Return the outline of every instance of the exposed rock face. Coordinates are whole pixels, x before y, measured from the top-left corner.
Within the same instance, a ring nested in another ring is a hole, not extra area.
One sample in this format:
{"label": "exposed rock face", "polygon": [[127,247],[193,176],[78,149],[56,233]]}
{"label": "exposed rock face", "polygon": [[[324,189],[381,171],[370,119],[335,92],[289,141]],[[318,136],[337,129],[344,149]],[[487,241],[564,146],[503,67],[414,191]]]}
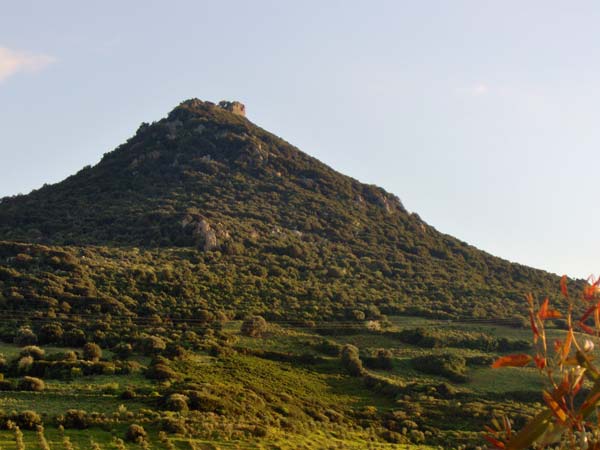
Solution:
{"label": "exposed rock face", "polygon": [[167,121],[165,124],[168,130],[167,139],[172,140],[176,139],[177,135],[177,130],[183,126],[183,123],[179,120],[176,120],[172,121]]}
{"label": "exposed rock face", "polygon": [[129,169],[134,169],[138,167],[141,163],[147,160],[155,160],[159,158],[161,154],[159,151],[154,150],[146,154],[143,154],[133,160],[129,165]]}
{"label": "exposed rock face", "polygon": [[219,232],[213,228],[207,219],[199,215],[193,214],[188,214],[183,219],[181,223],[183,228],[191,228],[191,233],[203,251],[211,251],[217,249],[219,246],[218,237],[225,239],[229,239],[229,234],[226,232]]}
{"label": "exposed rock face", "polygon": [[219,102],[218,106],[224,109],[233,113],[234,114],[240,115],[244,117],[246,116],[245,105],[237,101],[233,101],[233,102],[222,100],[224,101]]}
{"label": "exposed rock face", "polygon": [[210,251],[218,247],[218,243],[216,233],[206,219],[202,219],[195,227],[194,234],[203,238],[203,251]]}

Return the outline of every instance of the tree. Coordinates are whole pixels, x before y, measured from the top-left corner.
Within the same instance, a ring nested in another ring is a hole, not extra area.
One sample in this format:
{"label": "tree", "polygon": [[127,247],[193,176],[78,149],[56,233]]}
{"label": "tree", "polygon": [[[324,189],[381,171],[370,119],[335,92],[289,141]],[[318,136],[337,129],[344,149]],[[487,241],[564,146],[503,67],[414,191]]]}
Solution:
{"label": "tree", "polygon": [[393,353],[388,349],[379,349],[376,355],[376,359],[378,368],[385,370],[392,370],[393,366]]}
{"label": "tree", "polygon": [[353,376],[360,376],[363,371],[363,366],[359,356],[359,352],[358,348],[350,344],[346,344],[342,349],[341,354],[341,360],[342,364],[347,371]]}
{"label": "tree", "polygon": [[36,334],[32,331],[30,327],[24,326],[19,328],[14,339],[14,343],[20,346],[34,345],[37,344],[38,339]]}
{"label": "tree", "polygon": [[61,325],[57,323],[49,323],[42,326],[38,336],[40,343],[45,344],[54,343],[60,343],[64,333],[63,329]]}
{"label": "tree", "polygon": [[125,440],[131,442],[138,442],[141,438],[141,440],[145,440],[147,436],[145,429],[141,426],[136,424],[131,424],[127,430],[125,436]]}
{"label": "tree", "polygon": [[83,348],[83,355],[85,360],[96,361],[98,361],[102,356],[102,351],[99,345],[98,345],[94,343],[86,343]]}
{"label": "tree", "polygon": [[157,336],[151,335],[144,338],[141,344],[143,352],[147,355],[154,355],[160,353],[166,349],[166,344],[164,340]]}
{"label": "tree", "polygon": [[267,322],[263,317],[259,316],[251,316],[242,322],[241,332],[243,335],[251,337],[260,337],[267,329]]}
{"label": "tree", "polygon": [[24,391],[31,391],[40,392],[45,389],[45,385],[44,381],[40,379],[35,377],[25,376],[19,382],[17,386],[18,389]]}
{"label": "tree", "polygon": [[24,347],[23,347],[20,352],[20,356],[23,357],[29,356],[33,358],[34,360],[38,360],[43,359],[45,355],[45,351],[39,347],[32,345]]}

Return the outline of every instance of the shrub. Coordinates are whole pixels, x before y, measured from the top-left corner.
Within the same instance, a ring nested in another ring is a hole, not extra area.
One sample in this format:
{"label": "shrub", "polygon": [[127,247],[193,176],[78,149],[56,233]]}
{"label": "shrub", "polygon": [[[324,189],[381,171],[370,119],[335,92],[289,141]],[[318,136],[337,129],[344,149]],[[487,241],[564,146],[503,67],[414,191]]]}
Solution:
{"label": "shrub", "polygon": [[140,439],[145,440],[147,436],[145,429],[141,426],[136,424],[131,424],[128,428],[125,434],[125,440],[131,442],[138,442]]}
{"label": "shrub", "polygon": [[156,379],[154,380],[164,381],[172,379],[177,378],[177,373],[166,364],[159,363],[150,366],[146,372],[146,377],[150,379]]}
{"label": "shrub", "polygon": [[120,342],[112,349],[113,351],[119,358],[124,359],[128,358],[133,352],[133,348],[131,344],[124,342]]}
{"label": "shrub", "polygon": [[393,354],[390,350],[386,349],[379,349],[374,357],[372,357],[365,359],[365,363],[369,368],[385,370],[392,370],[393,366]]}
{"label": "shrub", "polygon": [[99,345],[92,343],[86,343],[83,348],[83,356],[85,360],[98,361],[102,356],[102,351]]}
{"label": "shrub", "polygon": [[333,341],[328,340],[324,339],[318,343],[315,347],[316,350],[326,355],[331,356],[338,357],[342,349],[342,346]]}
{"label": "shrub", "polygon": [[161,420],[160,425],[161,430],[170,433],[177,433],[182,434],[186,432],[185,420],[168,417]]}
{"label": "shrub", "polygon": [[77,360],[77,353],[73,351],[67,351],[63,352],[58,352],[50,354],[46,359],[50,361],[68,361],[72,362]]}
{"label": "shrub", "polygon": [[20,346],[33,345],[37,344],[38,340],[37,335],[28,327],[24,326],[20,327],[14,339],[14,343]]}
{"label": "shrub", "polygon": [[188,391],[189,401],[189,405],[191,409],[204,412],[215,412],[220,414],[224,412],[224,406],[223,402],[221,398],[214,395],[197,391]]}
{"label": "shrub", "polygon": [[36,427],[36,432],[38,439],[38,445],[40,449],[41,450],[51,450],[51,449],[47,440],[44,433],[44,428],[41,424]]}
{"label": "shrub", "polygon": [[440,355],[429,355],[413,358],[412,361],[413,366],[418,370],[424,373],[443,376],[455,382],[467,382],[466,369],[466,359],[460,356],[452,354],[442,354]]}
{"label": "shrub", "polygon": [[124,400],[130,400],[136,397],[136,395],[135,391],[127,389],[121,393],[120,398]]}
{"label": "shrub", "polygon": [[160,431],[158,435],[160,442],[164,445],[167,450],[176,450],[176,448],[173,443],[169,440],[167,435],[164,431]]}
{"label": "shrub", "polygon": [[166,347],[164,354],[167,357],[172,359],[184,357],[186,352],[184,347],[180,345],[173,343],[169,343]]}
{"label": "shrub", "polygon": [[42,326],[39,332],[39,342],[45,344],[54,343],[60,343],[64,333],[63,329],[61,325],[57,323],[50,323]]}
{"label": "shrub", "polygon": [[386,430],[382,433],[381,437],[387,442],[395,444],[406,443],[406,440],[403,435],[397,432],[392,431],[388,430]]}
{"label": "shrub", "polygon": [[45,355],[45,351],[39,347],[37,346],[32,345],[24,347],[23,347],[20,352],[20,356],[25,357],[29,356],[33,358],[34,360],[38,360],[43,359]]}
{"label": "shrub", "polygon": [[38,426],[42,424],[41,417],[35,411],[27,410],[19,413],[14,416],[13,415],[13,419],[21,428],[29,430],[35,430]]}
{"label": "shrub", "polygon": [[344,368],[353,376],[360,376],[363,371],[362,361],[360,360],[358,348],[350,344],[346,344],[342,349],[341,354],[341,361]]}
{"label": "shrub", "polygon": [[28,373],[31,368],[33,364],[34,360],[31,356],[24,356],[19,359],[17,363],[17,368],[18,372],[22,374],[24,373]]}
{"label": "shrub", "polygon": [[257,425],[251,431],[251,432],[254,437],[262,437],[260,438],[266,437],[268,433],[268,429],[267,428],[263,426]]}
{"label": "shrub", "polygon": [[35,377],[25,376],[19,381],[17,386],[18,390],[27,391],[31,391],[40,392],[45,389],[45,385],[44,381],[40,379]]}
{"label": "shrub", "polygon": [[84,429],[88,428],[91,424],[91,419],[85,410],[80,410],[74,409],[70,409],[66,411],[66,412],[62,421],[62,425],[66,428],[79,429]]}
{"label": "shrub", "polygon": [[23,434],[18,426],[13,425],[15,442],[17,450],[25,450],[25,446],[23,438]]}
{"label": "shrub", "polygon": [[183,412],[188,411],[188,404],[189,398],[183,394],[174,393],[167,398],[165,402],[165,409],[172,411]]}
{"label": "shrub", "polygon": [[86,336],[84,331],[78,328],[74,328],[64,333],[63,338],[63,343],[68,346],[72,346],[79,347],[83,346],[86,342]]}
{"label": "shrub", "polygon": [[13,382],[9,380],[0,380],[0,391],[11,391],[15,389],[15,386]]}
{"label": "shrub", "polygon": [[267,329],[267,322],[263,317],[259,316],[252,316],[243,321],[241,328],[241,333],[246,336],[253,337],[260,337]]}
{"label": "shrub", "polygon": [[166,345],[165,341],[161,338],[157,336],[148,336],[143,339],[141,343],[142,351],[147,355],[154,355],[160,353],[166,349]]}

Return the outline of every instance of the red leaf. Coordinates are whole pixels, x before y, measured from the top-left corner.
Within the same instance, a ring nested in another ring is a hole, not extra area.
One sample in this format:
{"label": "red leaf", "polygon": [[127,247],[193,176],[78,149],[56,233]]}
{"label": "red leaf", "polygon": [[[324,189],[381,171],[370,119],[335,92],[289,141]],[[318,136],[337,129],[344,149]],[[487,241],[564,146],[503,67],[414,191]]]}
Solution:
{"label": "red leaf", "polygon": [[561,361],[563,361],[568,357],[570,350],[573,338],[573,331],[571,328],[568,333],[563,348],[562,346],[561,357]]}
{"label": "red leaf", "polygon": [[562,295],[566,298],[569,298],[569,296],[567,288],[567,276],[565,275],[564,274],[561,278],[560,283],[561,291]]}
{"label": "red leaf", "polygon": [[540,336],[539,331],[535,323],[535,320],[532,312],[530,312],[530,326],[531,326],[534,337],[534,343],[537,343],[539,336]]}
{"label": "red leaf", "polygon": [[544,400],[551,410],[553,414],[561,423],[565,423],[567,419],[567,415],[563,409],[559,404],[548,392],[544,391],[543,396]]}
{"label": "red leaf", "polygon": [[543,320],[543,318],[548,310],[549,300],[547,297],[542,304],[538,312],[538,317]]}
{"label": "red leaf", "polygon": [[578,325],[587,333],[593,335],[597,334],[596,333],[595,330],[587,325],[580,321]]}
{"label": "red leaf", "polygon": [[581,316],[580,322],[585,322],[588,317],[594,312],[598,305],[591,306],[593,307],[588,308],[582,317]]}
{"label": "red leaf", "polygon": [[557,354],[558,353],[562,345],[562,341],[557,339],[557,340],[554,341],[554,350]]}
{"label": "red leaf", "polygon": [[534,357],[534,361],[537,367],[541,370],[542,370],[545,368],[546,364],[546,359],[543,357],[539,355],[537,355]]}
{"label": "red leaf", "polygon": [[529,305],[530,309],[533,309],[534,303],[533,295],[530,293],[529,293],[525,295],[525,297]]}
{"label": "red leaf", "polygon": [[582,410],[592,405],[595,405],[600,399],[600,393],[596,393],[593,395],[585,401],[584,402],[581,406],[580,409]]}
{"label": "red leaf", "polygon": [[583,296],[585,300],[591,301],[595,299],[599,289],[600,281],[600,276],[598,279],[594,280],[592,275],[588,279],[588,285],[585,286],[583,292]]}
{"label": "red leaf", "polygon": [[505,444],[497,439],[491,436],[487,436],[487,435],[483,437],[494,446],[494,448],[500,449],[504,449],[505,448]]}
{"label": "red leaf", "polygon": [[540,320],[544,320],[548,319],[559,318],[561,317],[561,313],[558,311],[553,309],[549,309],[549,300],[550,299],[546,298],[543,303],[538,313],[538,316]]}
{"label": "red leaf", "polygon": [[522,367],[527,365],[532,359],[531,355],[523,354],[513,354],[498,358],[492,365],[491,368],[510,367]]}

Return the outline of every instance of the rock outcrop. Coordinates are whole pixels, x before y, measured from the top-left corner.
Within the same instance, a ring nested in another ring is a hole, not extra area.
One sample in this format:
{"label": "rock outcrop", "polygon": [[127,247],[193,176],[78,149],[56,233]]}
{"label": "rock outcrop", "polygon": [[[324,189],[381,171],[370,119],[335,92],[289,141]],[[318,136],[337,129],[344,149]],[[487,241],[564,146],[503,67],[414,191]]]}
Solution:
{"label": "rock outcrop", "polygon": [[234,114],[240,115],[244,117],[246,116],[245,105],[240,102],[236,101],[230,102],[232,101],[228,101],[222,100],[224,101],[219,102],[218,106],[224,109],[233,113]]}

